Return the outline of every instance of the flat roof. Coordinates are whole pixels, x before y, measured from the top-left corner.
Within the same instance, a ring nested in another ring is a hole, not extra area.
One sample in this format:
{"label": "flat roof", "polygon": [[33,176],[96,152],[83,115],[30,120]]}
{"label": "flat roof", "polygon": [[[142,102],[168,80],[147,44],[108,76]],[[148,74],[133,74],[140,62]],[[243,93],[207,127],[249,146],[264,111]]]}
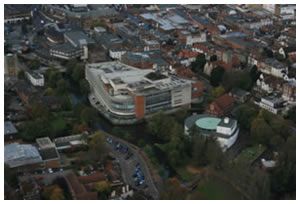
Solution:
{"label": "flat roof", "polygon": [[42,74],[35,71],[25,71],[33,77],[33,78],[38,79],[43,79],[43,75]]}
{"label": "flat roof", "polygon": [[[153,73],[153,69],[139,69],[119,62],[113,61],[114,62],[109,62],[89,64],[86,65],[86,68],[100,80],[104,83],[109,83],[113,85],[119,85],[121,80],[123,85],[122,89],[126,88],[135,89],[131,91],[136,91],[143,92],[144,89],[149,88],[149,86],[154,86],[159,89],[171,89],[176,87],[190,84],[192,82],[173,76],[167,76],[154,81],[146,77],[149,73]],[[119,83],[116,84],[115,81]]]}
{"label": "flat roof", "polygon": [[42,137],[44,138],[40,138],[36,139],[36,143],[38,144],[40,148],[50,148],[55,147],[54,143],[51,141],[49,137]]}
{"label": "flat roof", "polygon": [[215,130],[220,122],[221,122],[221,119],[220,118],[212,117],[202,117],[204,118],[199,118],[195,123],[199,128],[209,130]]}
{"label": "flat roof", "polygon": [[7,135],[16,134],[18,131],[17,130],[11,121],[5,121],[4,126],[4,134]]}

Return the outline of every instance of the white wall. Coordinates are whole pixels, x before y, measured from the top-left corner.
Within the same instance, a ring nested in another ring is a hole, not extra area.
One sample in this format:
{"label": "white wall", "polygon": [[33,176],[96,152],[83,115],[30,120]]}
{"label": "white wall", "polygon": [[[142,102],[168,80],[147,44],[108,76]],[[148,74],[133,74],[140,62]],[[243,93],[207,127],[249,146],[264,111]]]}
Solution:
{"label": "white wall", "polygon": [[234,135],[232,137],[228,138],[224,138],[218,137],[217,140],[218,141],[220,145],[223,150],[224,151],[225,151],[233,145],[237,139],[239,132],[239,128]]}
{"label": "white wall", "polygon": [[180,106],[182,105],[191,103],[191,83],[190,85],[182,88],[178,88],[171,91],[171,101],[172,107]]}

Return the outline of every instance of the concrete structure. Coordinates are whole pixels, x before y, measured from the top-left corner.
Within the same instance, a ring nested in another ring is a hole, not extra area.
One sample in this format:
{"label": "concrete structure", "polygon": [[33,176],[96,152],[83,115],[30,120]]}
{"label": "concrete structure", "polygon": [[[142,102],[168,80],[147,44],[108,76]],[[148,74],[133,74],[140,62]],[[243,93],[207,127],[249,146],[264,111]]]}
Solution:
{"label": "concrete structure", "polygon": [[79,57],[83,60],[89,59],[88,58],[88,46],[94,44],[95,42],[93,39],[89,38],[86,34],[81,31],[72,31],[64,33],[64,38],[66,42],[61,44],[58,44],[51,46],[49,51],[51,56],[67,60],[72,59]]}
{"label": "concrete structure", "polygon": [[44,86],[44,78],[43,74],[33,71],[26,71],[25,74],[27,78],[31,83],[34,86]]}
{"label": "concrete structure", "polygon": [[123,64],[119,62],[104,62],[106,63],[86,64],[86,78],[90,84],[91,89],[91,93],[89,98],[92,105],[96,108],[113,123],[124,124],[132,124],[152,113],[162,110],[171,109],[190,104],[191,102],[191,82],[187,80],[181,79],[175,76],[168,76],[161,74],[150,69],[141,70],[134,67]]}
{"label": "concrete structure", "polygon": [[38,151],[37,148],[29,144],[23,144],[13,143],[11,144],[5,145],[4,150],[4,162],[11,168],[27,165],[39,163],[43,162],[41,156]]}
{"label": "concrete structure", "polygon": [[37,145],[38,143],[39,151],[44,161],[51,160],[55,160],[59,159],[59,154],[54,143],[51,141],[49,137],[42,137],[44,138],[40,138],[36,139]]}
{"label": "concrete structure", "polygon": [[61,59],[65,59],[67,60],[76,58],[84,56],[84,52],[83,48],[75,47],[73,46],[69,43],[62,43],[64,44],[59,44],[51,46],[49,51],[50,55],[51,56],[56,57]]}
{"label": "concrete structure", "polygon": [[112,59],[116,59],[120,60],[122,56],[122,55],[126,53],[126,50],[125,50],[121,48],[119,49],[109,49],[109,55]]}
{"label": "concrete structure", "polygon": [[226,117],[222,119],[211,115],[201,114],[199,115],[193,115],[187,118],[184,125],[185,133],[187,135],[189,135],[191,128],[195,127],[198,131],[199,130],[202,135],[207,137],[210,136],[216,137],[217,140],[219,144],[223,151],[225,151],[232,146],[235,142],[238,136],[239,132],[239,128],[236,120]]}
{"label": "concrete structure", "polygon": [[82,134],[78,134],[76,135],[72,135],[64,137],[61,137],[54,139],[54,142],[56,146],[58,151],[72,148],[73,147],[79,146],[81,145],[85,145],[86,143],[83,138],[84,138],[84,135]]}
{"label": "concrete structure", "polygon": [[266,61],[259,63],[258,66],[258,67],[260,71],[266,74],[269,74],[276,77],[282,78],[286,75],[287,71],[287,66],[277,60],[272,58],[268,58],[264,60]]}
{"label": "concrete structure", "polygon": [[32,17],[31,12],[31,5],[17,4],[7,4],[5,5],[4,14],[4,21],[5,25],[7,22],[8,24],[15,23],[19,23],[25,20],[29,20]]}
{"label": "concrete structure", "polygon": [[257,102],[254,103],[258,105],[262,108],[267,110],[272,113],[277,114],[278,114],[283,107],[284,100],[280,97],[278,97],[271,95],[273,96],[269,96],[261,98],[261,101]]}

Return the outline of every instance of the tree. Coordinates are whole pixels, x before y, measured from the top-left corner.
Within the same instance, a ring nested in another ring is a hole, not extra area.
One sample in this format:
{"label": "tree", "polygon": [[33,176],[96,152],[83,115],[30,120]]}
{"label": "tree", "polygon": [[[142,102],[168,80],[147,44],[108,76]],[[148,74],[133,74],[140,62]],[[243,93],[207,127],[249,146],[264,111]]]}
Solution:
{"label": "tree", "polygon": [[96,191],[101,193],[104,192],[109,192],[111,191],[111,187],[109,183],[106,181],[100,181],[96,183],[94,187]]}
{"label": "tree", "polygon": [[39,68],[41,64],[39,60],[35,59],[33,61],[32,59],[29,63],[29,68],[33,70],[35,70]]}
{"label": "tree", "polygon": [[192,142],[193,146],[192,159],[193,163],[198,166],[203,166],[210,165],[215,168],[217,169],[221,169],[224,167],[225,163],[225,158],[221,148],[216,140],[216,139],[211,136],[207,137],[208,136],[203,136],[200,132],[196,131],[196,132],[192,133]]}
{"label": "tree", "polygon": [[172,179],[169,179],[165,182],[163,190],[160,195],[161,199],[166,200],[182,200],[186,198],[187,196],[187,189],[181,186],[179,181],[175,178],[170,178]]}
{"label": "tree", "polygon": [[91,139],[88,143],[89,147],[88,153],[86,154],[87,158],[87,160],[91,160],[96,162],[99,161],[103,161],[107,154],[107,149],[105,140],[105,136],[100,132],[95,132],[97,133],[93,134]]}
{"label": "tree", "polygon": [[44,91],[44,95],[49,96],[54,96],[55,94],[55,92],[53,88],[49,87]]}
{"label": "tree", "polygon": [[72,105],[70,99],[67,95],[65,95],[61,97],[62,103],[62,110],[64,111],[68,111],[72,110]]}
{"label": "tree", "polygon": [[195,165],[200,166],[204,166],[208,164],[208,160],[206,156],[206,144],[207,140],[206,140],[205,136],[202,135],[198,132],[190,132],[190,135],[192,135],[192,145],[193,143],[192,150],[192,160]]}
{"label": "tree", "polygon": [[239,106],[236,111],[236,116],[238,121],[242,128],[247,129],[245,130],[250,130],[252,122],[255,118],[257,116],[258,112],[256,108],[250,105],[246,104],[243,104]]}
{"label": "tree", "polygon": [[49,127],[48,122],[50,121],[43,119],[39,118],[33,121],[28,121],[23,124],[21,128],[22,131],[21,135],[23,140],[28,141],[33,141],[37,138],[47,136],[49,133],[50,128]]}
{"label": "tree", "polygon": [[65,199],[63,190],[57,185],[50,185],[52,186],[48,186],[44,187],[42,195],[45,199],[52,200],[63,200]]}
{"label": "tree", "polygon": [[80,80],[81,79],[85,78],[84,77],[84,68],[80,65],[76,65],[73,69],[71,77],[72,77],[73,81],[78,83]]}
{"label": "tree", "polygon": [[57,84],[58,81],[62,79],[62,77],[61,73],[53,68],[51,68],[47,70],[46,74],[46,78],[48,82],[49,86],[49,87],[54,88],[56,88]]}
{"label": "tree", "polygon": [[94,121],[95,121],[97,117],[97,113],[94,108],[88,107],[84,107],[86,108],[82,109],[80,116],[81,116],[81,121],[87,124],[89,124]]}
{"label": "tree", "polygon": [[65,94],[66,93],[68,89],[68,85],[66,81],[62,78],[58,80],[56,84],[57,89],[56,87],[56,89],[58,94],[61,95]]}
{"label": "tree", "polygon": [[87,131],[89,129],[87,125],[84,123],[80,123],[82,124],[74,124],[72,131],[73,134],[81,133]]}
{"label": "tree", "polygon": [[29,111],[30,115],[32,119],[43,118],[49,118],[51,114],[48,108],[45,104],[39,103],[34,103],[30,106]]}
{"label": "tree", "polygon": [[250,90],[252,87],[252,80],[249,73],[246,71],[236,70],[232,70],[234,71],[229,71],[225,72],[222,83],[224,87],[226,90],[230,90],[233,88],[240,88],[246,90]]}
{"label": "tree", "polygon": [[296,106],[295,106],[290,109],[289,110],[287,114],[286,118],[290,120],[295,124],[296,124]]}
{"label": "tree", "polygon": [[211,85],[215,87],[219,86],[222,81],[223,76],[225,72],[224,68],[223,68],[219,66],[215,68],[214,68],[211,73],[210,81]]}
{"label": "tree", "polygon": [[77,66],[78,61],[75,59],[74,59],[67,61],[67,62],[65,66],[66,68],[66,74],[69,76],[71,76],[73,72],[74,67]]}
{"label": "tree", "polygon": [[159,112],[151,118],[147,124],[147,128],[150,134],[156,137],[156,139],[157,139],[163,142],[167,142],[170,141],[171,136],[170,133],[171,130],[176,121],[172,117],[168,116],[161,112]]}
{"label": "tree", "polygon": [[21,70],[19,71],[17,77],[18,75],[18,79],[25,79],[25,74],[24,70]]}
{"label": "tree", "polygon": [[193,63],[192,61],[191,67],[192,71],[195,71],[193,72],[198,73],[203,72],[204,67],[206,63],[206,59],[205,54],[202,53],[197,56],[195,61]]}
{"label": "tree", "polygon": [[17,173],[15,169],[11,169],[7,164],[4,164],[4,179],[7,184],[12,187],[17,187],[18,185],[18,180]]}
{"label": "tree", "polygon": [[48,133],[51,138],[53,138],[64,135],[65,132],[67,127],[66,120],[65,122],[64,118],[60,117],[55,117],[57,118],[53,118],[50,122],[49,120],[50,124],[49,123],[50,127],[49,133]]}
{"label": "tree", "polygon": [[271,188],[273,193],[275,197],[275,199],[282,199],[288,196],[291,197],[295,197],[296,185],[296,136],[291,136],[293,137],[289,137],[285,144],[283,145],[281,150],[279,153],[278,163],[273,172],[271,172]]}
{"label": "tree", "polygon": [[224,90],[223,86],[219,86],[212,89],[212,95],[215,99],[216,98],[224,94],[225,92],[225,88]]}
{"label": "tree", "polygon": [[256,118],[253,121],[251,125],[251,132],[252,142],[256,144],[262,144],[268,146],[270,145],[270,140],[274,133],[272,129],[265,120],[260,112]]}
{"label": "tree", "polygon": [[90,91],[90,86],[87,80],[85,79],[81,79],[79,83],[80,89],[81,94],[86,95],[88,95]]}
{"label": "tree", "polygon": [[262,72],[258,71],[257,66],[255,65],[251,68],[250,72],[250,76],[252,80],[253,83],[257,83],[256,82],[259,77],[261,73]]}
{"label": "tree", "polygon": [[183,129],[182,128],[178,123],[174,123],[169,133],[170,135],[170,141],[167,143],[161,145],[157,145],[165,154],[166,155],[169,162],[173,167],[179,166],[186,162],[187,161],[186,152],[186,137],[183,133]]}

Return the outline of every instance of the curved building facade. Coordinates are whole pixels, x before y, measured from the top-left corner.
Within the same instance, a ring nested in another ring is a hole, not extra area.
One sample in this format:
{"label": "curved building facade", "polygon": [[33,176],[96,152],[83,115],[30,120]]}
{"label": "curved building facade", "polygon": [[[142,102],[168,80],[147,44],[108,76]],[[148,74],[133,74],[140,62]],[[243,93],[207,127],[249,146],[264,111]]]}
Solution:
{"label": "curved building facade", "polygon": [[113,61],[115,62],[108,62],[91,64],[87,64],[85,70],[86,78],[90,85],[91,92],[89,99],[92,105],[96,108],[110,121],[115,124],[131,124],[137,122],[145,117],[146,115],[154,113],[157,111],[170,109],[189,104],[191,103],[192,90],[191,81],[181,79],[175,76],[168,76],[160,73],[156,73],[151,69],[142,70],[119,62]]}
{"label": "curved building facade", "polygon": [[225,151],[232,146],[235,142],[238,136],[239,132],[239,128],[236,120],[235,119],[231,119],[227,117],[223,118],[219,118],[212,115],[204,114],[199,114],[195,115],[191,115],[190,117],[186,118],[184,126],[186,136],[187,135],[189,135],[189,132],[192,127],[196,127],[200,131],[202,135],[207,136],[212,136],[216,137],[218,142],[223,150]]}

